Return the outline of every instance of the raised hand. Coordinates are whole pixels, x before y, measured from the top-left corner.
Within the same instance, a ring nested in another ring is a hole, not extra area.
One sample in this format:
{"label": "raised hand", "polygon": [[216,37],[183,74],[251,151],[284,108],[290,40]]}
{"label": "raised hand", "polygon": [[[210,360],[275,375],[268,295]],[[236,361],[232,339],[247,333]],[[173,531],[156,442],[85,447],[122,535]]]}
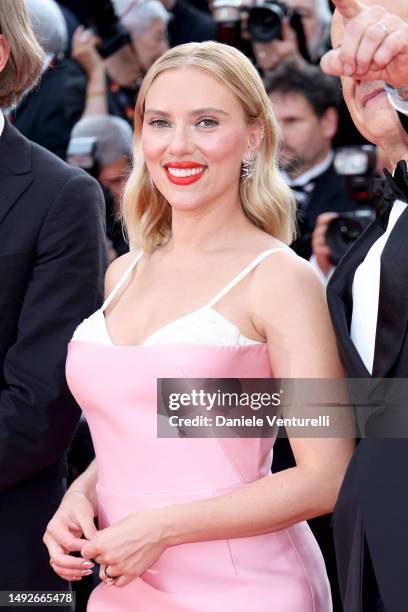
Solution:
{"label": "raised hand", "polygon": [[73,35],[72,40],[72,50],[71,55],[82,67],[89,78],[97,71],[103,71],[104,69],[103,58],[98,54],[97,47],[101,41],[91,30],[87,30],[82,26],[78,26]]}
{"label": "raised hand", "polygon": [[333,0],[337,9],[334,18],[342,20],[343,30],[343,37],[340,44],[321,59],[321,69],[328,74],[339,76],[348,76],[356,79],[369,81],[382,80],[397,88],[408,86],[408,23],[396,15],[391,14],[383,7],[378,5],[366,6],[358,0]]}

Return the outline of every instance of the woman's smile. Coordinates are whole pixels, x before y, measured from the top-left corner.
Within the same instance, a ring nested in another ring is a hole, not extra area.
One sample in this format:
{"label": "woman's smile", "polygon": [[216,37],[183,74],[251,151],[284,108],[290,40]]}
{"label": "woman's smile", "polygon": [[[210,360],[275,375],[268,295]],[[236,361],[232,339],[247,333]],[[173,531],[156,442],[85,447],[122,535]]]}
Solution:
{"label": "woman's smile", "polygon": [[203,175],[206,169],[206,166],[189,161],[185,161],[183,162],[167,162],[163,167],[170,182],[179,185],[189,185],[198,181]]}

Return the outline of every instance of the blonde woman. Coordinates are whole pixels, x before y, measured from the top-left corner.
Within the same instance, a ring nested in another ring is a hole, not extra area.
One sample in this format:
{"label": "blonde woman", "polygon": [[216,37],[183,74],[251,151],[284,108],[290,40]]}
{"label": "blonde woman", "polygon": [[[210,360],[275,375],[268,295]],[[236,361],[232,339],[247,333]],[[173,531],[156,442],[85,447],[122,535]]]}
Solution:
{"label": "blonde woman", "polygon": [[[321,553],[304,520],[332,510],[352,450],[350,441],[337,439],[291,439],[297,466],[277,474],[270,474],[273,439],[158,439],[156,435],[156,378],[161,377],[336,377],[342,375],[322,289],[310,266],[287,249],[293,234],[293,200],[276,171],[277,127],[270,103],[256,70],[239,51],[214,42],[188,44],[171,49],[152,66],[142,85],[135,113],[135,165],[124,196],[124,216],[132,251],[115,262],[107,272],[105,305],[79,326],[69,347],[67,372],[70,388],[87,415],[96,448],[96,462],[73,484],[44,535],[54,569],[62,577],[75,580],[92,569],[91,559],[100,564],[103,582],[92,594],[87,610],[102,612],[116,610],[216,612],[222,611],[328,612],[332,609],[329,586]],[[71,550],[82,550],[82,560],[69,556]],[[98,512],[100,530],[97,534],[93,519]]]}

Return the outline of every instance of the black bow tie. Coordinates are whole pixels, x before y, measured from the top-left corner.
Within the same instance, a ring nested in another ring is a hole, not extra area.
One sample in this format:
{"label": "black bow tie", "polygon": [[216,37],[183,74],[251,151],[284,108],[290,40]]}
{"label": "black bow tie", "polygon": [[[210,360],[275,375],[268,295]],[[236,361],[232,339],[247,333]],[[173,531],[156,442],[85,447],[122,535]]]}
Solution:
{"label": "black bow tie", "polygon": [[393,177],[387,169],[384,169],[385,179],[375,179],[374,190],[374,196],[377,200],[376,208],[377,216],[386,228],[393,203],[398,199],[408,203],[408,172],[407,163],[404,159],[398,162]]}

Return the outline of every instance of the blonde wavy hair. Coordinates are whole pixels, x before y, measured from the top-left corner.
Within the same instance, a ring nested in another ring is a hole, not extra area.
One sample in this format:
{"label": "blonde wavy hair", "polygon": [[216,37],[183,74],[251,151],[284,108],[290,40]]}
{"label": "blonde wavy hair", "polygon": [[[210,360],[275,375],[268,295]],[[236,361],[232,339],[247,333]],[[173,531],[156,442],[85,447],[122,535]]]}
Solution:
{"label": "blonde wavy hair", "polygon": [[36,39],[30,24],[24,0],[0,0],[0,32],[6,39],[10,48],[10,56],[6,65],[0,75],[0,108],[5,108],[15,105],[26,91],[34,87],[40,78],[43,69],[44,53]]}
{"label": "blonde wavy hair", "polygon": [[248,218],[259,228],[287,244],[292,242],[295,232],[295,203],[290,190],[279,174],[277,163],[279,128],[261,78],[249,60],[235,48],[216,42],[210,41],[201,43],[189,43],[177,46],[164,53],[151,67],[145,77],[139,93],[135,110],[134,165],[123,194],[122,209],[123,219],[131,249],[140,248],[148,254],[171,238],[171,206],[150,180],[141,145],[141,137],[146,94],[154,80],[165,70],[193,67],[207,73],[216,78],[239,99],[249,123],[260,121],[263,127],[264,135],[255,164],[254,177],[248,182],[241,181],[240,192],[243,209]]}

